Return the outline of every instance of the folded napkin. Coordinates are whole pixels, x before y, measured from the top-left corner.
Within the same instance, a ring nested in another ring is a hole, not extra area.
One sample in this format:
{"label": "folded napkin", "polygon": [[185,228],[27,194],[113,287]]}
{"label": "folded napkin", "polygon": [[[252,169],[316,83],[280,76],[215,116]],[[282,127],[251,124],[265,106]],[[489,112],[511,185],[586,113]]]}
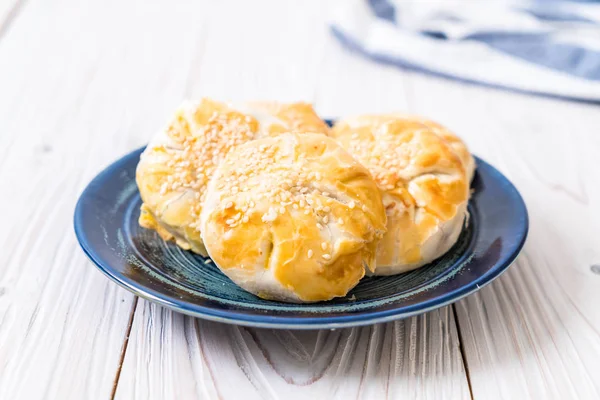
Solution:
{"label": "folded napkin", "polygon": [[600,102],[600,3],[550,0],[530,1],[401,0],[345,0],[335,9],[330,24],[333,34],[345,45],[363,55],[379,61],[459,80],[519,91],[594,102]]}

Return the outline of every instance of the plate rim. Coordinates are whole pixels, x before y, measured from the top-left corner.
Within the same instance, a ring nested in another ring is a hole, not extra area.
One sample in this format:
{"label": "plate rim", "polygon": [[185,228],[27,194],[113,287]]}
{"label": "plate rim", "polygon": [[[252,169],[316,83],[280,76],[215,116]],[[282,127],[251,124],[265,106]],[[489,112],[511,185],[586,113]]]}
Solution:
{"label": "plate rim", "polygon": [[170,296],[139,284],[135,279],[128,278],[100,260],[82,228],[84,215],[83,204],[91,191],[108,176],[114,176],[114,171],[121,172],[121,164],[142,152],[145,145],[126,154],[110,164],[92,179],[82,192],[76,204],[73,222],[76,237],[87,258],[109,279],[132,293],[149,301],[154,302],[178,312],[200,318],[218,322],[251,327],[283,329],[333,329],[368,325],[406,318],[431,311],[453,303],[479,290],[489,284],[509,268],[523,249],[529,230],[529,218],[526,205],[520,193],[511,181],[493,166],[474,155],[477,165],[484,165],[497,175],[515,195],[515,200],[519,207],[523,222],[514,239],[512,252],[503,260],[498,260],[490,270],[468,283],[441,295],[422,302],[387,310],[376,310],[364,311],[351,315],[302,317],[267,315],[249,315],[229,310],[218,310],[213,308],[191,303],[192,307],[188,307],[188,302],[177,302]]}

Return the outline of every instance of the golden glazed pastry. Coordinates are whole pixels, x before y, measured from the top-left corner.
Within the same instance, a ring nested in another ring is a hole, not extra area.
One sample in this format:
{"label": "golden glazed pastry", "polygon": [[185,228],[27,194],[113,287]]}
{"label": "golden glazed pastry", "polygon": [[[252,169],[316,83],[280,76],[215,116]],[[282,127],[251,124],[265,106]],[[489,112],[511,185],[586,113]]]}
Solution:
{"label": "golden glazed pastry", "polygon": [[419,267],[439,257],[449,250],[458,238],[464,222],[469,194],[469,183],[474,171],[474,160],[463,142],[450,132],[436,123],[417,117],[390,114],[384,115],[360,116],[339,121],[332,130],[332,136],[359,161],[371,171],[381,192],[387,216],[387,233],[378,245],[376,275],[389,275],[408,271]]}
{"label": "golden glazed pastry", "polygon": [[328,134],[329,128],[316,114],[311,105],[302,103],[285,104],[261,102],[249,103],[235,106],[203,98],[199,103],[181,106],[166,128],[156,135],[141,156],[136,173],[136,179],[143,202],[139,222],[142,227],[156,230],[164,240],[174,239],[179,246],[206,256],[206,251],[202,243],[199,222],[207,185],[215,169],[230,150],[236,146],[261,137],[278,135],[283,132],[298,131]]}
{"label": "golden glazed pastry", "polygon": [[377,186],[367,169],[354,159],[333,140],[323,135],[291,133],[253,141],[234,149],[218,168],[209,186],[201,218],[203,240],[209,255],[222,272],[244,289],[263,298],[291,302],[311,302],[327,300],[347,294],[365,274],[365,268],[374,269],[377,242],[385,230],[386,216]]}

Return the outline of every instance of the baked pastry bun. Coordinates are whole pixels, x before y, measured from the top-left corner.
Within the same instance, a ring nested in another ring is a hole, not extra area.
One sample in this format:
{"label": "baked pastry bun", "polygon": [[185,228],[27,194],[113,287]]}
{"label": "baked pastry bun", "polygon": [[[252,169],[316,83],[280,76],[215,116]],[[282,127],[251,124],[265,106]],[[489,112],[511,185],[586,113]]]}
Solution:
{"label": "baked pastry bun", "polygon": [[384,115],[362,116],[340,120],[332,130],[332,136],[352,155],[370,170],[380,190],[387,216],[387,231],[380,243],[377,252],[377,275],[387,275],[405,272],[419,267],[439,257],[449,250],[459,237],[466,215],[466,209],[469,196],[469,185],[474,169],[474,161],[463,142],[450,132],[436,123],[417,117],[390,114]]}
{"label": "baked pastry bun", "polygon": [[328,134],[329,128],[316,114],[310,104],[300,103],[287,104],[258,102],[235,106],[203,98],[199,103],[186,104],[179,108],[166,128],[155,136],[141,156],[136,173],[136,179],[143,202],[139,222],[142,227],[156,230],[164,240],[174,239],[180,247],[207,256],[200,234],[200,216],[207,185],[215,169],[230,150],[236,146],[261,137],[272,136],[291,131],[304,131]]}
{"label": "baked pastry bun", "polygon": [[365,274],[365,268],[374,270],[376,247],[385,230],[386,216],[378,189],[370,173],[333,140],[323,135],[289,133],[247,143],[232,150],[217,169],[209,185],[201,217],[202,238],[210,256],[223,273],[244,289],[262,298],[290,302],[316,302],[346,295]]}

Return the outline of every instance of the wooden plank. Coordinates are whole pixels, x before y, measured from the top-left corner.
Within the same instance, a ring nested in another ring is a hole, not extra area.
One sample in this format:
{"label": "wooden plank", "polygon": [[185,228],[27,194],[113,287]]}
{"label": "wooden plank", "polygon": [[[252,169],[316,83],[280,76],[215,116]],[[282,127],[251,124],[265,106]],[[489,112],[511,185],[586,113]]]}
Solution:
{"label": "wooden plank", "polygon": [[414,74],[410,80],[414,94],[411,110],[435,117],[466,138],[473,151],[492,163],[510,178],[522,193],[530,212],[530,234],[523,252],[516,263],[496,282],[456,305],[474,397],[487,399],[502,398],[600,398],[600,307],[600,276],[594,273],[592,265],[600,263],[600,190],[598,186],[600,179],[597,157],[600,151],[600,140],[597,134],[600,123],[600,111],[597,106],[527,96],[459,84]]}
{"label": "wooden plank", "polygon": [[[403,321],[363,328],[301,332],[240,328],[189,318],[140,300],[136,314],[116,394],[118,399],[141,398],[291,398],[401,398],[406,397],[469,399],[470,394],[463,366],[453,313],[447,308]],[[324,20],[327,14],[320,2],[269,2],[269,14],[259,14],[260,7],[244,6],[233,16],[226,5],[212,8],[202,61],[198,66],[198,80],[189,87],[189,95],[196,97],[204,95],[241,100],[261,98],[283,100],[314,100],[320,114],[333,116],[347,113],[390,110],[405,107],[404,76],[388,68],[366,62],[347,53],[329,36]],[[228,36],[232,29],[244,35]]]}
{"label": "wooden plank", "polygon": [[412,96],[411,89],[407,84],[407,75],[397,68],[372,62],[343,48],[331,35],[327,34],[322,39],[327,45],[321,67],[321,73],[316,94],[315,102],[322,116],[335,118],[368,113],[380,113],[405,110]]}
{"label": "wooden plank", "polygon": [[117,392],[116,399],[162,399],[166,398],[189,399],[195,398],[252,399],[359,398],[403,398],[407,396],[422,398],[470,399],[458,346],[458,339],[451,308],[447,307],[421,316],[391,323],[342,330],[293,331],[244,328],[209,322],[181,315],[140,299]]}
{"label": "wooden plank", "polygon": [[324,22],[327,14],[327,5],[320,1],[311,0],[300,3],[271,0],[252,1],[220,2],[206,7],[204,12],[211,16],[204,32],[207,38],[202,47],[203,54],[202,63],[197,65],[195,79],[188,87],[187,95],[194,97],[204,96],[233,101],[257,100],[302,101],[313,101],[315,95],[325,43],[322,39],[327,36],[327,27]]}
{"label": "wooden plank", "polygon": [[112,392],[135,302],[133,296],[107,280],[86,259],[73,236],[72,218],[76,198],[87,182],[104,166],[121,154],[141,144],[162,122],[184,93],[188,70],[194,57],[195,37],[201,22],[194,3],[171,7],[169,2],[146,5],[116,1],[83,3],[76,1],[53,3],[39,1],[27,4],[0,43],[0,127],[0,179],[3,228],[0,232],[0,327],[0,399],[108,398]]}

